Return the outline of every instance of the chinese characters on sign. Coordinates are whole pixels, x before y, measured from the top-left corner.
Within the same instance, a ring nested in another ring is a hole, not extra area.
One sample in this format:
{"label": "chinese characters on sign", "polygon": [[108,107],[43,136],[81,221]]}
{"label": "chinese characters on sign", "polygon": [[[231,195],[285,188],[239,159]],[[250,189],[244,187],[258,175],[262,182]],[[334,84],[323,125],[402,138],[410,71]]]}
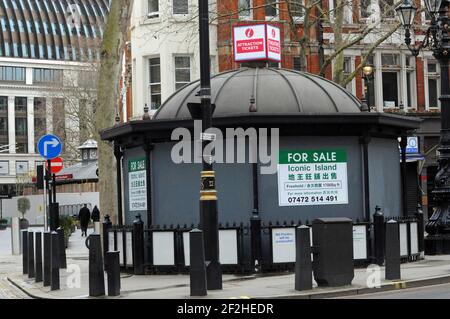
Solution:
{"label": "chinese characters on sign", "polygon": [[341,204],[348,204],[347,162],[347,155],[345,150],[320,150],[316,151],[312,150],[298,151],[280,151],[278,170],[278,180],[279,206],[307,206]]}
{"label": "chinese characters on sign", "polygon": [[141,211],[147,209],[147,200],[146,177],[146,165],[145,158],[140,158],[136,159],[133,159],[128,162],[129,182],[129,211]]}

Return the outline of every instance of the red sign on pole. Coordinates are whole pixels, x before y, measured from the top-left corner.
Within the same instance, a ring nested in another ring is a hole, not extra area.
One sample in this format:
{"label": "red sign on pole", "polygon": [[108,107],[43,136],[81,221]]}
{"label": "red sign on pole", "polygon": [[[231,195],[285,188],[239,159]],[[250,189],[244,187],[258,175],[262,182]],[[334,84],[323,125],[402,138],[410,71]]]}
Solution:
{"label": "red sign on pole", "polygon": [[[56,174],[60,172],[63,168],[63,162],[62,158],[58,157],[56,158],[51,160],[51,172],[52,174]],[[48,165],[46,161],[46,169],[48,169]]]}

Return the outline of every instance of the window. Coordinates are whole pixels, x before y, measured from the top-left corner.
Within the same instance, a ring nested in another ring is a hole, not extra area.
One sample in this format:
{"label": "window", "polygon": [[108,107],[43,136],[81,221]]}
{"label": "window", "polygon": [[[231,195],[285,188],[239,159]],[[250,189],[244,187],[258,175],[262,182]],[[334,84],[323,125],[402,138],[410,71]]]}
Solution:
{"label": "window", "polygon": [[440,89],[439,91],[440,79],[439,74],[438,70],[439,70],[437,62],[432,60],[427,60],[427,71],[426,75],[427,79],[426,83],[428,87],[428,97],[427,102],[429,108],[437,108],[440,106],[439,99]]}
{"label": "window", "polygon": [[160,58],[150,58],[149,61],[149,75],[150,79],[149,83],[150,83],[149,87],[150,95],[150,106],[152,110],[158,109],[161,105],[161,85],[160,62]]}
{"label": "window", "polygon": [[251,13],[252,0],[239,0],[238,3],[238,10],[239,18],[242,19],[251,19],[252,14]]}
{"label": "window", "polygon": [[[343,79],[345,79],[351,74],[353,70],[352,63],[352,58],[350,57],[344,57],[343,74]],[[353,81],[350,81],[347,85],[346,87],[347,91],[352,92],[353,92]]]}
{"label": "window", "polygon": [[0,135],[8,135],[8,118],[6,117],[0,117]]}
{"label": "window", "polygon": [[382,63],[383,67],[398,67],[400,66],[399,59],[399,55],[397,54],[383,54],[381,55]]}
{"label": "window", "polygon": [[17,136],[27,136],[27,118],[18,118],[18,116],[15,120],[16,137]]}
{"label": "window", "polygon": [[40,69],[37,68],[33,69],[33,81],[36,83],[61,83],[63,79],[63,71],[61,70],[49,69]]}
{"label": "window", "polygon": [[265,0],[265,13],[266,17],[272,18],[277,16],[277,1],[275,0]]}
{"label": "window", "polygon": [[16,164],[16,175],[25,175],[29,173],[29,163],[24,161],[17,161]]}
{"label": "window", "polygon": [[1,96],[0,99],[0,112],[7,112],[8,110],[8,97]]}
{"label": "window", "polygon": [[395,12],[395,7],[394,3],[396,3],[396,1],[394,0],[379,0],[379,4],[381,11],[381,15],[385,18],[395,18],[396,13]]}
{"label": "window", "polygon": [[372,9],[371,2],[375,2],[372,0],[361,0],[360,3],[360,12],[361,18],[368,18],[371,14]]}
{"label": "window", "polygon": [[15,100],[15,112],[18,113],[26,113],[27,111],[27,98],[25,97],[16,97]]}
{"label": "window", "polygon": [[190,67],[190,57],[188,56],[178,56],[176,57],[175,58],[175,89],[177,90],[181,88],[190,83],[190,76],[191,72]]}
{"label": "window", "polygon": [[273,68],[279,68],[279,62],[271,61],[268,62],[268,67]]}
{"label": "window", "polygon": [[34,111],[35,115],[38,114],[45,116],[46,112],[46,99],[44,98],[35,98],[34,101]]}
{"label": "window", "polygon": [[155,18],[159,17],[159,0],[148,0],[148,8],[147,17],[150,18]]}
{"label": "window", "polygon": [[353,16],[352,1],[350,0],[342,0],[339,6],[337,4],[337,0],[329,1],[330,17],[333,21],[337,10],[342,10],[343,14],[343,23],[346,24],[351,24],[353,21]]}
{"label": "window", "polygon": [[0,81],[15,82],[25,82],[25,68],[17,67],[0,66]]}
{"label": "window", "polygon": [[302,60],[303,60],[301,56],[294,56],[293,61],[293,69],[297,71],[304,71],[306,69],[306,65],[302,65],[304,64]]}
{"label": "window", "polygon": [[398,100],[398,73],[396,72],[382,72],[383,90],[383,98],[384,104],[383,102],[384,107],[388,108],[391,107],[395,107],[399,105]]}
{"label": "window", "polygon": [[173,14],[188,14],[188,0],[173,0]]}
{"label": "window", "polygon": [[0,175],[6,176],[4,175],[9,175],[9,161],[1,161],[0,164]]}

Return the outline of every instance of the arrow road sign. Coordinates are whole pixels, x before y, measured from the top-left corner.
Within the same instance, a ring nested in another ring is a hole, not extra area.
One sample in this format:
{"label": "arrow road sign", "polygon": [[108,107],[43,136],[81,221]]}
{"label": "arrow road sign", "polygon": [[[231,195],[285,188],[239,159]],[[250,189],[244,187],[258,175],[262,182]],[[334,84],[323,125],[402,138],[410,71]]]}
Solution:
{"label": "arrow road sign", "polygon": [[59,156],[62,150],[62,145],[61,140],[57,136],[49,134],[42,137],[39,141],[38,146],[38,150],[41,156],[48,160],[51,160]]}

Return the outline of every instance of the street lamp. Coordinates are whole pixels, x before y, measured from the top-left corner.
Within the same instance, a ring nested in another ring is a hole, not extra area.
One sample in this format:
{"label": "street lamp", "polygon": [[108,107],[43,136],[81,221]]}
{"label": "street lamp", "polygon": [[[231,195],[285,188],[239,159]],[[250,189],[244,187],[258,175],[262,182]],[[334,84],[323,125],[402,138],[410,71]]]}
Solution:
{"label": "street lamp", "polygon": [[431,21],[424,40],[417,48],[411,45],[410,31],[417,10],[409,0],[405,0],[402,4],[396,8],[397,13],[405,29],[405,43],[416,58],[420,50],[427,47],[432,50],[435,58],[439,61],[441,69],[441,137],[439,149],[439,170],[435,179],[435,188],[432,193],[435,199],[437,206],[433,214],[426,225],[426,231],[430,236],[426,239],[430,241],[428,247],[430,253],[442,253],[441,247],[450,247],[446,244],[442,245],[444,240],[450,242],[450,237],[444,235],[450,233],[450,119],[450,99],[449,70],[450,36],[448,10],[449,10],[450,0],[425,0],[426,8],[431,17]]}
{"label": "street lamp", "polygon": [[368,112],[372,111],[371,110],[371,105],[370,87],[370,83],[373,77],[373,71],[374,69],[372,65],[370,64],[368,64],[363,67],[363,73],[365,81],[366,91],[365,89],[366,97],[366,101],[368,108]]}

